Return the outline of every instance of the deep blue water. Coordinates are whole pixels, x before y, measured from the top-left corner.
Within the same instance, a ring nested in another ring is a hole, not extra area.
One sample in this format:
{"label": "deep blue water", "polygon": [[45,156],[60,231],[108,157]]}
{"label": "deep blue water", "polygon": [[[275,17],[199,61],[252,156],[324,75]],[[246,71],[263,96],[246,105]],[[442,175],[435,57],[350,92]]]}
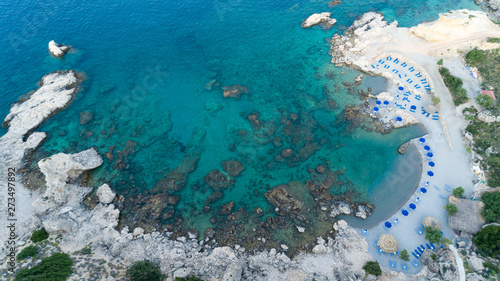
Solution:
{"label": "deep blue water", "polygon": [[[210,226],[209,216],[198,212],[211,191],[203,185],[203,178],[211,169],[222,169],[221,162],[232,157],[242,161],[247,168],[217,204],[234,200],[236,208],[261,206],[266,212],[270,207],[263,195],[268,188],[294,180],[306,180],[309,168],[328,161],[333,169],[344,169],[346,174],[342,178],[346,184],[331,192],[341,193],[354,188],[362,199],[368,199],[375,189],[385,187],[374,183],[381,182],[399,157],[396,150],[401,143],[422,133],[419,127],[401,129],[385,135],[360,129],[347,130],[345,121],[339,115],[345,107],[360,103],[357,89],[366,90],[364,83],[349,94],[342,82],[352,83],[359,73],[351,69],[340,69],[330,63],[328,38],[350,25],[356,17],[367,11],[382,11],[388,20],[398,20],[400,26],[411,26],[419,22],[436,19],[439,13],[458,8],[479,9],[472,1],[444,0],[412,1],[390,0],[371,1],[351,0],[329,8],[326,1],[243,1],[239,0],[211,1],[70,1],[63,3],[56,1],[0,1],[0,116],[5,116],[11,105],[21,95],[33,89],[42,76],[54,70],[73,69],[84,72],[87,78],[76,100],[65,110],[50,119],[40,130],[49,132],[50,138],[40,149],[52,152],[74,152],[96,146],[104,157],[110,146],[116,146],[115,150],[123,150],[128,139],[138,143],[135,152],[128,157],[127,167],[120,171],[113,168],[114,162],[109,160],[93,174],[95,185],[108,182],[122,194],[135,194],[151,188],[182,161],[194,130],[200,128],[208,131],[201,145],[203,151],[197,167],[188,178],[188,187],[179,192],[182,198],[177,208],[181,212],[197,214],[185,220],[201,231]],[[243,139],[238,132],[254,132],[246,116],[257,110],[262,121],[280,123],[281,112],[309,112],[317,122],[309,124],[316,140],[326,138],[326,143],[308,159],[292,167],[284,164],[268,165],[280,151],[262,139]],[[300,23],[311,14],[330,10],[338,22],[332,29],[324,30],[320,27],[301,29]],[[72,45],[74,49],[62,59],[52,58],[46,49],[49,40]],[[221,87],[235,84],[247,86],[250,92],[237,100],[223,98]],[[81,111],[93,111],[94,119],[86,125],[78,124]],[[208,92],[204,87],[213,78],[221,85]],[[323,105],[328,97],[337,103],[333,109]],[[236,150],[227,149],[236,143]],[[414,183],[410,182],[406,188],[411,189]]]}

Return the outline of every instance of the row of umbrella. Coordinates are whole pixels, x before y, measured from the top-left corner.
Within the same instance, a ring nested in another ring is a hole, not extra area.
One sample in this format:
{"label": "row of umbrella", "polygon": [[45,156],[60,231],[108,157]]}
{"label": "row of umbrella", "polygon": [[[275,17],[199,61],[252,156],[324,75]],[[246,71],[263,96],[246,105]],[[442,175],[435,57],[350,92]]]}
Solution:
{"label": "row of umbrella", "polygon": [[[427,157],[431,158],[433,157],[433,153],[429,150],[431,150],[430,146],[426,145],[424,147],[425,152],[426,150],[427,152]],[[427,175],[431,177],[434,176],[434,172],[428,170]],[[419,139],[420,143],[423,144],[426,142],[426,139],[422,137],[422,138]],[[431,167],[433,167],[435,166],[435,162],[431,161],[427,164]],[[425,193],[424,191],[423,193]]]}

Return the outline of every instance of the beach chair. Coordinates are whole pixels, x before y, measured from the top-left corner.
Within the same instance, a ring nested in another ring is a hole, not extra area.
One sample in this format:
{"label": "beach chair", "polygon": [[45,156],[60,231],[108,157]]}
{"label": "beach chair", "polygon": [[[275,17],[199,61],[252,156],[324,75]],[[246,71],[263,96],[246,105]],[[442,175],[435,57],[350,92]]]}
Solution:
{"label": "beach chair", "polygon": [[429,117],[430,115],[430,113],[428,113],[427,112],[426,117]]}
{"label": "beach chair", "polygon": [[401,270],[404,271],[405,270],[405,266],[402,262],[401,264]]}
{"label": "beach chair", "polygon": [[420,235],[421,234],[423,234],[416,228],[414,229],[416,233]]}
{"label": "beach chair", "polygon": [[404,62],[400,65],[403,67],[406,67],[407,66],[406,62]]}
{"label": "beach chair", "polygon": [[444,188],[449,192],[453,191],[447,187]]}
{"label": "beach chair", "polygon": [[446,199],[448,198],[442,195],[439,195],[440,198]]}
{"label": "beach chair", "polygon": [[378,247],[378,245],[377,240],[374,240],[374,246],[377,247]]}
{"label": "beach chair", "polygon": [[419,258],[418,257],[413,251],[412,253],[415,258]]}
{"label": "beach chair", "polygon": [[369,232],[368,233],[368,229],[365,229],[366,236],[368,236]]}
{"label": "beach chair", "polygon": [[371,67],[375,69],[375,67],[372,63],[371,66]]}
{"label": "beach chair", "polygon": [[381,255],[381,249],[379,248],[377,248],[378,254]]}
{"label": "beach chair", "polygon": [[431,241],[430,243],[431,247],[434,251],[435,247]]}
{"label": "beach chair", "polygon": [[446,184],[445,185],[445,186],[451,189],[453,189],[450,185]]}
{"label": "beach chair", "polygon": [[419,80],[422,82],[426,82],[426,78],[422,79]]}
{"label": "beach chair", "polygon": [[425,247],[421,244],[420,246],[423,252],[424,250],[425,252]]}
{"label": "beach chair", "polygon": [[426,89],[424,90],[429,90],[430,91],[431,90],[430,86],[426,85],[428,86],[423,87]]}
{"label": "beach chair", "polygon": [[[422,224],[420,225],[423,230],[425,230],[425,226]],[[421,246],[423,247],[422,244]]]}
{"label": "beach chair", "polygon": [[415,68],[411,67],[408,69],[413,72],[415,70],[413,69]]}
{"label": "beach chair", "polygon": [[391,55],[390,57],[389,55],[386,59],[389,61],[393,60],[392,59]]}
{"label": "beach chair", "polygon": [[381,59],[377,62],[383,64],[385,62]]}
{"label": "beach chair", "polygon": [[440,189],[438,186],[434,185],[434,186],[437,190],[441,190]]}
{"label": "beach chair", "polygon": [[427,248],[430,249],[432,248],[430,246],[427,242],[426,244]]}
{"label": "beach chair", "polygon": [[421,85],[420,87],[417,83],[417,85],[415,85],[416,90],[417,89],[421,88]]}
{"label": "beach chair", "polygon": [[398,64],[399,63],[399,59],[397,57],[395,60],[394,58],[394,63]]}
{"label": "beach chair", "polygon": [[423,76],[420,74],[420,72],[414,75],[417,77],[420,78]]}
{"label": "beach chair", "polygon": [[416,94],[415,99],[420,100],[421,100],[421,95],[417,95]]}
{"label": "beach chair", "polygon": [[384,68],[389,69],[390,69],[390,66],[389,65],[385,65]]}
{"label": "beach chair", "polygon": [[389,262],[390,267],[392,267],[392,261],[390,259]]}
{"label": "beach chair", "polygon": [[397,269],[395,268],[397,268],[397,263],[395,260],[393,263],[393,268]]}
{"label": "beach chair", "polygon": [[414,259],[412,262],[412,263],[415,268],[419,267],[418,266],[418,265]]}

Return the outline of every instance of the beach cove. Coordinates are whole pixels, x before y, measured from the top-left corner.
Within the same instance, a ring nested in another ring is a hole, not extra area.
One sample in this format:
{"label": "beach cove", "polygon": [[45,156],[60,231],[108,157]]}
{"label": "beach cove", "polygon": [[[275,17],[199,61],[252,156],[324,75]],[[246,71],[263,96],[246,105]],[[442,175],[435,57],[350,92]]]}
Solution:
{"label": "beach cove", "polygon": [[[396,151],[400,144],[410,139],[421,136],[418,130],[404,129],[396,130],[382,139],[380,134],[374,130],[378,127],[371,127],[371,118],[368,112],[366,120],[355,125],[353,122],[339,125],[340,121],[325,113],[330,111],[339,113],[347,106],[366,105],[363,100],[357,100],[354,96],[350,101],[332,99],[339,92],[331,93],[326,89],[320,90],[327,99],[306,95],[300,97],[306,100],[306,105],[293,104],[292,109],[268,110],[255,111],[255,105],[263,102],[252,97],[252,87],[236,85],[220,88],[219,93],[230,96],[237,92],[236,100],[229,100],[231,107],[242,105],[248,108],[242,112],[237,110],[232,113],[242,120],[240,125],[235,124],[225,128],[235,136],[227,142],[213,133],[219,128],[224,128],[220,124],[228,121],[217,112],[225,112],[222,108],[226,101],[221,96],[221,100],[211,101],[201,104],[197,108],[203,107],[214,119],[210,121],[204,117],[204,125],[209,129],[196,127],[192,129],[188,135],[183,136],[179,135],[173,139],[163,137],[179,130],[178,123],[174,117],[176,112],[164,112],[164,116],[156,116],[146,117],[146,122],[132,125],[129,133],[131,137],[137,139],[129,140],[113,154],[114,149],[98,143],[99,139],[95,133],[99,131],[99,126],[108,122],[100,117],[93,117],[94,113],[74,114],[80,110],[71,112],[71,107],[50,119],[62,121],[70,116],[79,116],[79,124],[88,126],[78,132],[78,138],[82,141],[75,144],[67,141],[75,138],[72,134],[73,130],[60,128],[53,124],[47,123],[40,128],[41,131],[48,130],[60,136],[45,142],[41,147],[40,154],[34,156],[37,161],[32,163],[31,171],[36,171],[36,162],[48,160],[58,164],[58,157],[52,156],[55,147],[74,147],[62,150],[67,154],[83,151],[81,155],[69,156],[69,171],[75,169],[80,171],[91,170],[100,166],[84,184],[90,186],[98,187],[101,192],[94,195],[85,204],[95,208],[90,212],[85,211],[79,201],[83,199],[88,191],[80,193],[75,198],[64,196],[54,202],[61,206],[72,206],[66,212],[52,213],[54,207],[39,207],[53,204],[51,197],[58,192],[51,191],[51,183],[47,181],[45,194],[30,194],[29,190],[22,193],[30,201],[34,201],[35,213],[43,220],[38,222],[28,217],[24,218],[24,222],[28,229],[40,224],[56,233],[62,230],[66,234],[84,228],[87,223],[97,223],[98,228],[90,227],[84,232],[72,238],[63,237],[60,244],[63,250],[75,250],[86,246],[91,240],[96,247],[96,257],[106,259],[113,257],[114,262],[125,263],[153,254],[147,248],[155,252],[162,266],[166,271],[175,272],[177,276],[186,276],[193,273],[199,276],[226,276],[222,279],[229,279],[230,275],[244,276],[248,279],[258,280],[262,277],[259,272],[270,272],[272,280],[296,278],[305,280],[312,275],[318,278],[328,276],[339,279],[357,276],[353,278],[361,278],[362,272],[361,267],[365,261],[371,259],[370,254],[374,255],[370,242],[363,242],[359,235],[346,225],[344,221],[335,222],[332,230],[333,221],[326,223],[327,227],[321,226],[320,222],[308,217],[313,207],[312,199],[327,198],[325,202],[316,206],[315,215],[328,211],[334,217],[341,213],[349,213],[356,216],[365,217],[371,213],[369,204],[365,204],[370,197],[369,189],[375,179],[379,177],[379,185],[387,184],[387,179],[380,175],[388,169],[394,172],[394,162],[382,160],[397,156]],[[278,229],[288,229],[283,231],[277,230],[273,238],[262,232],[257,232],[255,238],[257,254],[253,255],[246,251],[249,246],[239,244],[248,243],[249,237],[243,236],[244,240],[238,240],[238,236],[226,244],[232,247],[219,247],[212,242],[221,241],[216,239],[210,241],[212,233],[204,231],[212,226],[206,222],[212,219],[213,211],[225,216],[229,215],[227,220],[253,219],[255,225],[250,225],[250,233],[255,231],[260,219],[266,219],[269,226],[273,225]],[[130,190],[120,192],[120,184],[125,188],[129,183],[124,183],[123,176],[116,171],[123,171],[128,181],[135,182],[136,174],[140,174],[146,168],[133,165],[138,159],[136,153],[152,148],[159,153],[176,151],[169,160],[171,163],[168,169],[159,173],[162,177],[154,178],[151,183],[137,181]],[[35,132],[28,140],[28,144],[23,146],[19,140],[29,135],[31,131],[39,126],[39,121],[27,126],[26,130],[22,132],[16,129],[17,135],[13,137],[12,128],[17,128],[16,123],[25,118],[18,114],[13,114],[10,121],[12,126],[3,138],[7,146],[16,143],[18,152],[14,158],[11,154],[4,154],[4,164],[19,166],[23,156],[23,152],[39,146],[45,137]],[[413,123],[423,123],[431,135],[425,137],[429,146],[435,151],[447,151],[453,142],[455,149],[460,146],[461,136],[457,135],[460,122],[455,122],[456,127],[447,125],[447,129],[436,133],[436,124],[443,125],[440,120],[425,119],[413,120],[408,118]],[[135,225],[144,227],[131,228],[124,224],[119,227],[119,232],[114,228],[118,226],[118,214],[132,212],[126,208],[132,198],[140,189],[142,184],[152,187],[150,192],[144,192],[136,198],[134,204],[143,204],[142,209],[145,215],[143,218],[129,217],[128,225],[152,219],[150,214],[154,214],[153,219],[160,217],[162,221],[174,220],[171,228],[164,228],[165,234],[158,231],[160,226],[155,224]],[[334,164],[325,158],[322,153],[331,157],[332,151],[348,155],[354,159],[359,158],[365,158],[370,155],[375,158],[368,159],[364,168],[360,169],[356,167],[355,161],[348,163],[343,162],[341,158],[337,158],[340,165]],[[313,195],[310,202],[303,200],[304,206],[300,206],[296,212],[284,211],[282,207],[288,204],[293,207],[297,202],[294,198],[301,196],[307,187]],[[319,79],[331,79],[344,75],[354,81],[358,73],[347,70],[340,71],[335,68],[325,68],[325,78]],[[360,83],[344,82],[344,88],[347,94],[353,96],[356,91],[364,92],[368,97],[373,90]],[[262,186],[251,190],[246,194],[234,192],[234,182],[248,181],[252,186]],[[119,103],[111,108],[121,113],[120,117],[126,117],[131,114],[136,117],[141,116],[141,111],[131,111]],[[185,185],[192,186],[203,185],[202,180],[209,188],[203,186],[185,190],[183,193],[171,193],[167,196],[156,196],[154,192],[169,190],[182,190]],[[465,171],[463,167],[456,170],[463,178],[455,178],[456,182],[445,182],[454,185],[469,180],[471,171]],[[181,209],[192,216],[192,220],[182,217],[179,223],[179,217],[168,215],[163,218],[164,214],[174,214],[176,209]],[[211,197],[210,193],[215,194],[211,200],[220,200],[221,192],[229,187],[228,191],[233,191],[228,195],[226,191],[222,192],[224,200],[210,207],[205,201]],[[409,192],[404,192],[398,198],[403,206],[407,195],[415,189],[415,185],[411,181],[406,188]],[[414,140],[408,155],[413,154],[417,150],[425,157],[425,152],[422,146]],[[147,205],[151,202],[161,202],[167,200],[170,206],[176,207],[163,212],[161,205]],[[62,222],[75,215],[80,218],[75,226],[67,226]],[[43,174],[47,178],[51,178],[58,171],[42,170],[43,165],[39,164],[40,168],[39,175]],[[444,153],[438,159],[438,164],[443,163],[448,159],[456,159],[453,153],[448,154]],[[222,142],[224,147],[234,154],[220,155],[220,150],[214,143]],[[264,177],[265,181],[252,180],[253,174],[268,170]],[[301,242],[309,244],[305,247],[316,254],[299,253]],[[117,199],[113,202],[101,196],[103,192],[116,194]],[[420,206],[427,206],[426,209],[439,205],[435,200],[425,201]],[[159,75],[150,79],[176,74],[168,74],[157,67],[153,72]],[[276,220],[274,213],[283,216],[291,216],[292,222]],[[85,145],[96,141],[97,150],[84,150]],[[419,160],[418,165],[422,166],[422,172],[426,173],[428,169],[428,162]],[[189,209],[192,202],[179,201],[179,198],[193,198],[196,208]],[[70,104],[66,102],[53,108],[51,112],[44,115],[43,120],[58,108],[62,108]],[[211,78],[202,91],[211,91],[210,87],[216,85]],[[358,145],[347,144],[341,139],[348,136],[349,140],[358,140]],[[322,191],[322,184],[328,188],[334,185],[335,189],[332,194]],[[299,255],[291,260],[286,254],[290,248]],[[112,167],[118,180],[114,183],[111,176],[106,173]],[[100,87],[99,92],[103,94],[115,90],[111,87]],[[113,134],[106,129],[102,129],[99,133],[113,139]],[[161,125],[158,131],[152,135],[143,133],[157,127],[156,123]],[[464,149],[458,149],[464,154],[459,163],[469,163]],[[242,203],[247,199],[260,194],[261,200]],[[331,238],[317,238],[326,233],[335,233],[335,240]],[[175,249],[176,254],[164,259],[158,257],[165,254]],[[395,85],[390,85],[386,92],[397,93],[398,89]],[[112,191],[100,184],[109,178]],[[281,192],[289,203],[277,202]],[[327,136],[332,134],[341,136],[333,142]],[[177,231],[177,226],[182,223],[187,224],[183,231]],[[48,201],[42,204],[38,201],[40,196],[44,198],[49,197]],[[302,162],[309,169],[304,169],[295,163]],[[358,155],[345,151],[349,148],[357,151]],[[73,179],[79,176],[63,170]],[[204,269],[196,268],[195,264],[205,264]],[[269,204],[273,206],[269,208],[261,208],[262,204]],[[319,219],[327,221],[327,215],[320,215]],[[369,105],[370,110],[376,105],[375,100],[369,100],[374,103]],[[439,170],[439,165],[435,174],[445,173],[445,170]],[[440,186],[445,184],[444,179],[435,183]],[[446,116],[453,115],[445,110],[441,114]],[[36,178],[25,183],[37,184]],[[195,257],[190,260],[183,259],[185,255]],[[126,258],[121,255],[126,252],[132,254]],[[197,170],[199,166],[208,168],[204,171]],[[310,142],[301,142],[298,138],[305,138]],[[390,119],[394,119],[395,115],[384,115]],[[202,204],[213,209],[201,209]],[[377,230],[373,229],[371,235],[377,235]],[[319,263],[326,264],[321,267],[313,266]],[[177,259],[182,259],[182,264],[173,261]],[[150,100],[152,104],[161,102],[157,100]],[[292,168],[283,174],[283,168]],[[209,252],[200,254],[201,248]],[[276,168],[277,174],[268,171]],[[301,232],[307,234],[308,238],[301,236]],[[342,90],[341,86],[336,86],[335,90]],[[365,185],[364,190],[355,188]],[[391,214],[391,210],[387,209],[385,214]],[[331,128],[327,128],[324,124],[331,124]],[[220,163],[218,168],[212,161]],[[377,166],[379,170],[368,170]],[[188,174],[192,174],[189,178],[182,178]],[[414,182],[419,180],[412,174]],[[147,136],[145,142],[140,136]],[[473,187],[466,187],[469,193]],[[380,54],[388,57],[385,51]],[[93,164],[85,165],[86,160]],[[79,187],[71,187],[67,186],[68,190]],[[363,176],[356,177],[353,172]],[[81,163],[84,167],[76,168]],[[380,219],[387,215],[380,214]],[[293,245],[294,239],[299,244]],[[275,136],[274,132],[278,132],[279,136]],[[170,180],[174,180],[174,184],[170,184]],[[446,234],[452,235],[447,229]],[[252,210],[255,216],[249,214]],[[117,128],[122,125],[114,124]],[[384,116],[381,111],[379,117]],[[33,202],[26,202],[29,206]],[[438,206],[443,213],[442,206]],[[305,220],[304,225],[299,222]],[[70,110],[67,116],[63,115]],[[337,129],[332,132],[332,127]],[[374,138],[380,143],[374,142]],[[275,138],[280,137],[281,141]],[[233,219],[229,219],[232,214]],[[131,155],[130,159],[126,158]]]}

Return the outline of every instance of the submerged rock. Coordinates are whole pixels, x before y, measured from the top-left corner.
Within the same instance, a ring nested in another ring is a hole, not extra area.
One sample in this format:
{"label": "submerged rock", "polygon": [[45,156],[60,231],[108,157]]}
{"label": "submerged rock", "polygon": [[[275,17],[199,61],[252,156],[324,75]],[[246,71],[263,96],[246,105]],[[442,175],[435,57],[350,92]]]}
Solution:
{"label": "submerged rock", "polygon": [[241,175],[239,174],[247,168],[239,161],[232,159],[234,160],[227,160],[222,162],[223,169],[227,172],[229,176],[235,177]]}
{"label": "submerged rock", "polygon": [[215,191],[226,188],[233,183],[225,174],[218,170],[215,169],[211,171],[204,178],[205,183],[211,187]]}
{"label": "submerged rock", "polygon": [[53,40],[49,42],[48,47],[49,53],[56,57],[61,57],[65,55],[66,53],[70,48],[70,47],[71,46],[67,45],[58,44]]}
{"label": "submerged rock", "polygon": [[93,113],[89,111],[84,111],[80,113],[80,117],[79,122],[80,125],[84,125],[90,122],[93,118]]}
{"label": "submerged rock", "polygon": [[240,85],[234,85],[230,86],[227,86],[223,87],[223,97],[225,98],[229,97],[234,98],[239,98],[242,93],[247,94],[248,94],[249,91],[247,87]]}
{"label": "submerged rock", "polygon": [[276,207],[276,212],[281,215],[292,213],[299,213],[304,205],[304,202],[296,198],[289,193],[288,189],[288,185],[283,184],[276,187],[265,193],[266,198],[270,204]]}

